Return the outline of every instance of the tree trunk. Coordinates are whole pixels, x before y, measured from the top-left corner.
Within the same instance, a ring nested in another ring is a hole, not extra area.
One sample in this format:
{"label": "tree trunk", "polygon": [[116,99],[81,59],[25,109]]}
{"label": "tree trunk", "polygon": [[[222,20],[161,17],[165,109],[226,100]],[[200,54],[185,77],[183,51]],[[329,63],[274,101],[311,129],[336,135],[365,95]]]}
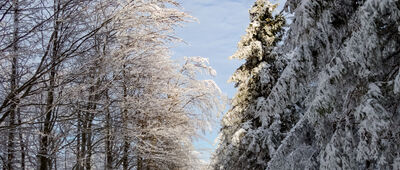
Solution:
{"label": "tree trunk", "polygon": [[89,97],[88,101],[86,117],[85,116],[86,126],[86,136],[85,134],[86,140],[85,139],[86,145],[86,156],[85,161],[86,170],[90,170],[91,168],[91,159],[93,151],[92,152],[92,148],[93,140],[92,142],[93,131],[92,127],[95,114],[97,107],[97,103],[100,99],[100,94],[99,89],[101,81],[101,79],[96,76],[97,74],[96,70],[99,66],[100,65],[96,64],[92,71],[91,78],[93,80],[97,79],[94,83],[90,88],[89,93]]}
{"label": "tree trunk", "polygon": [[[112,154],[112,135],[111,126],[112,128],[111,121],[111,114],[109,109],[109,105],[106,105],[106,126],[105,124],[106,132],[106,140],[105,144],[106,158],[106,164],[105,169],[108,170],[112,170],[113,168],[112,161],[113,163]],[[107,97],[107,101],[109,101],[108,96]]]}
{"label": "tree trunk", "polygon": [[[11,89],[12,94],[16,91],[17,87],[18,73],[17,74],[18,54],[18,45],[17,40],[18,42],[19,22],[19,9],[18,0],[13,0],[14,17],[13,23],[14,21],[13,40],[13,45],[12,50],[13,50],[11,74],[11,84],[10,82]],[[17,103],[19,102],[16,102],[15,97],[10,106],[10,111],[9,127],[8,142],[7,169],[9,170],[14,169],[13,165],[15,156],[14,139],[16,126],[15,123],[15,118],[17,110]]]}
{"label": "tree trunk", "polygon": [[[25,143],[23,139],[22,129],[20,127],[19,131],[19,138],[20,150],[21,158],[20,162],[21,166],[21,170],[25,170]],[[21,125],[22,122],[20,113],[17,108],[18,114],[19,112],[18,117],[18,123],[21,127]]]}
{"label": "tree trunk", "polygon": [[84,168],[86,156],[86,141],[87,137],[86,139],[87,123],[87,118],[85,118],[87,117],[83,118],[82,122],[81,133],[81,144],[80,153],[81,153],[80,157],[80,161],[81,161],[79,166],[81,166],[79,170],[83,170]]}
{"label": "tree trunk", "polygon": [[90,105],[89,103],[89,108],[91,108],[87,114],[87,125],[86,146],[86,152],[87,150],[85,161],[86,170],[90,170],[91,169],[91,165],[92,147],[92,114],[95,114],[91,112],[95,110],[95,105],[94,107],[90,107],[91,103]]}
{"label": "tree trunk", "polygon": [[126,67],[124,64],[123,69],[123,80],[124,78],[123,85],[123,102],[124,102],[122,110],[123,128],[124,132],[123,135],[124,140],[123,151],[123,159],[122,157],[123,170],[128,170],[129,168],[129,160],[128,160],[130,144],[129,142],[128,127],[128,111],[126,107],[127,101],[127,99],[126,99],[128,95],[127,92],[127,88],[125,82],[126,77],[125,68]]}
{"label": "tree trunk", "polygon": [[51,142],[51,138],[50,138],[52,130],[54,125],[53,118],[55,104],[54,101],[55,80],[56,76],[56,66],[58,51],[58,41],[59,25],[58,16],[60,8],[60,4],[58,0],[54,0],[54,13],[56,14],[54,17],[54,35],[52,52],[51,61],[51,68],[49,76],[49,81],[47,94],[45,114],[45,118],[41,132],[40,149],[38,154],[39,164],[39,170],[47,170],[52,168],[50,156],[49,147]]}
{"label": "tree trunk", "polygon": [[45,113],[45,118],[42,130],[41,131],[41,135],[39,156],[39,168],[40,170],[44,170],[51,169],[50,162],[51,162],[48,151],[51,140],[50,137],[53,126],[52,117],[53,117],[54,107],[54,97],[55,77],[55,68],[52,68],[49,78],[49,88],[47,94],[46,106]]}
{"label": "tree trunk", "polygon": [[82,164],[83,166],[82,157],[83,159],[82,154],[81,143],[83,130],[82,129],[82,124],[83,124],[81,116],[80,110],[78,110],[77,115],[77,141],[76,150],[77,148],[76,157],[76,170],[83,170]]}
{"label": "tree trunk", "polygon": [[143,161],[141,157],[139,156],[138,155],[137,162],[137,168],[138,170],[142,170],[143,168]]}

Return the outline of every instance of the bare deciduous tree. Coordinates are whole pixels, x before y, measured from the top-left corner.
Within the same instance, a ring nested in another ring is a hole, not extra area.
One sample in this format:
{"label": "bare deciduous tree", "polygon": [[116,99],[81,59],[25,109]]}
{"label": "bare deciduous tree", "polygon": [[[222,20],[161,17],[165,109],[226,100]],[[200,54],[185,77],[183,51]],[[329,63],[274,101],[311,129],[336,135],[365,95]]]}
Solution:
{"label": "bare deciduous tree", "polygon": [[111,0],[6,0],[0,3],[0,78],[0,133],[5,142],[0,143],[0,165],[5,169],[55,169],[59,168],[83,170],[88,169],[187,169],[195,167],[196,159],[193,153],[192,139],[199,135],[199,129],[206,130],[208,125],[214,120],[215,113],[223,111],[225,98],[212,80],[198,80],[197,75],[203,73],[214,74],[214,70],[208,66],[208,60],[199,57],[187,58],[182,66],[170,60],[170,44],[181,40],[174,35],[174,28],[185,22],[192,20],[192,16],[180,11],[178,2],[169,0],[145,1]]}

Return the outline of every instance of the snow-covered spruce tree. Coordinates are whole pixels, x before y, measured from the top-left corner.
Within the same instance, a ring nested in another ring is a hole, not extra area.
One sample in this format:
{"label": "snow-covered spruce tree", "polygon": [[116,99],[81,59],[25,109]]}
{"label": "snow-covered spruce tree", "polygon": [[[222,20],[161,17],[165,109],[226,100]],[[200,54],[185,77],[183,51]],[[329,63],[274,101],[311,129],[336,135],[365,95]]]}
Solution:
{"label": "snow-covered spruce tree", "polygon": [[[274,51],[287,62],[279,76],[272,86],[270,93],[258,98],[253,120],[248,122],[253,128],[257,118],[261,121],[259,128],[250,131],[244,128],[238,136],[242,137],[236,142],[242,145],[248,141],[246,136],[254,132],[258,132],[254,137],[255,141],[262,141],[261,146],[265,145],[268,149],[249,148],[254,150],[255,154],[242,157],[250,162],[257,153],[257,163],[249,162],[251,169],[400,169],[400,132],[398,128],[400,124],[400,88],[400,32],[399,28],[400,16],[400,2],[392,0],[337,0],[333,1],[317,0],[288,0],[285,6],[288,13],[295,14],[281,46],[277,46]],[[239,150],[231,151],[233,147],[226,147],[223,137],[215,158],[218,166],[214,169],[236,169],[223,167],[235,163],[230,162],[218,163],[222,160],[242,155],[248,151]],[[271,75],[270,71],[262,69],[259,75]],[[238,130],[243,126],[239,123],[234,123]],[[225,157],[222,153],[228,153]]]}
{"label": "snow-covered spruce tree", "polygon": [[[265,159],[268,151],[261,143],[260,131],[255,131],[262,124],[255,115],[256,107],[258,98],[268,95],[273,85],[279,76],[282,68],[285,64],[273,50],[276,45],[281,39],[282,26],[284,25],[285,21],[282,15],[273,16],[272,13],[276,6],[265,0],[257,0],[250,12],[251,23],[247,29],[246,34],[238,44],[238,51],[230,58],[237,59],[244,59],[247,61],[240,67],[236,71],[229,81],[236,83],[238,91],[232,101],[232,107],[222,120],[222,128],[220,134],[220,143],[213,159],[213,163],[214,169],[259,169],[266,166],[265,162],[259,162],[258,159]],[[269,72],[261,76],[260,72]]]}
{"label": "snow-covered spruce tree", "polygon": [[[300,102],[306,106],[301,118],[284,140],[271,161],[268,168],[276,168],[291,169],[295,167],[331,169],[387,169],[396,168],[396,162],[399,153],[398,130],[389,127],[399,127],[399,99],[394,90],[393,82],[399,69],[399,2],[393,1],[374,1],[301,1],[294,10],[296,17],[292,26],[285,44],[287,52],[296,54],[284,72],[290,72],[290,66],[305,66],[301,71],[305,76],[306,84],[296,84],[290,85],[304,88],[307,93],[303,93],[306,100]],[[306,58],[298,64],[296,59]],[[270,108],[267,102],[263,107]],[[287,78],[281,76],[282,81]]]}

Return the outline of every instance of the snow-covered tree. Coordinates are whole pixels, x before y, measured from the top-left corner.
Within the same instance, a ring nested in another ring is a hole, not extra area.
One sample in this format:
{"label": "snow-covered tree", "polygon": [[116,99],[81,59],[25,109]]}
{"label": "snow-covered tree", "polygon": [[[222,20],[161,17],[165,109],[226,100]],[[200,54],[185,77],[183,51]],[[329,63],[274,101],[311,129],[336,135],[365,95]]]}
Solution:
{"label": "snow-covered tree", "polygon": [[[230,135],[240,137],[234,143],[247,143],[246,135],[251,134],[256,140],[261,141],[261,147],[250,148],[254,153],[243,157],[244,162],[250,162],[246,165],[251,168],[268,169],[399,169],[399,128],[391,128],[400,126],[399,111],[399,56],[400,43],[399,39],[400,1],[385,0],[381,1],[372,0],[332,1],[288,0],[285,5],[286,15],[291,22],[288,29],[285,33],[283,42],[276,45],[274,50],[282,61],[280,74],[269,88],[270,92],[262,98],[258,98],[255,113],[248,118],[247,127],[252,127],[260,121],[256,130],[236,130],[243,126],[238,121],[233,125],[238,134]],[[231,152],[223,137],[215,158],[217,162],[215,169],[229,167],[232,163],[218,163],[222,160],[238,159],[239,155],[250,151],[239,150]],[[258,73],[262,76],[270,76],[271,72],[265,69]],[[256,163],[252,162],[255,156],[257,158]],[[230,153],[225,156],[220,153]],[[250,103],[244,107],[251,107]],[[222,133],[224,137],[224,125]]]}
{"label": "snow-covered tree", "polygon": [[7,0],[0,2],[0,87],[0,165],[3,169],[79,169],[195,169],[198,163],[191,141],[198,136],[201,130],[208,130],[216,115],[224,109],[224,97],[214,81],[200,79],[198,75],[204,73],[214,75],[215,71],[209,65],[208,60],[200,57],[188,57],[185,64],[179,64],[170,59],[170,45],[181,40],[174,35],[175,28],[193,18],[181,10],[179,3],[169,0],[146,0],[140,1],[116,0]]}
{"label": "snow-covered tree", "polygon": [[[257,103],[269,94],[278,77],[281,73],[281,70],[285,64],[283,58],[279,57],[273,49],[282,38],[282,26],[286,23],[282,15],[273,16],[272,12],[277,7],[268,1],[262,0],[257,0],[250,10],[250,18],[251,22],[244,35],[238,45],[238,51],[230,58],[237,59],[244,59],[247,61],[240,67],[236,71],[229,81],[236,83],[238,91],[232,101],[232,107],[227,114],[223,117],[218,149],[214,156],[213,165],[215,169],[259,169],[265,166],[265,162],[259,162],[259,158],[266,159],[268,149],[262,143],[262,136],[259,136],[261,132],[257,130],[261,124],[259,117],[255,115],[257,110]],[[262,76],[261,72],[267,72]]]}

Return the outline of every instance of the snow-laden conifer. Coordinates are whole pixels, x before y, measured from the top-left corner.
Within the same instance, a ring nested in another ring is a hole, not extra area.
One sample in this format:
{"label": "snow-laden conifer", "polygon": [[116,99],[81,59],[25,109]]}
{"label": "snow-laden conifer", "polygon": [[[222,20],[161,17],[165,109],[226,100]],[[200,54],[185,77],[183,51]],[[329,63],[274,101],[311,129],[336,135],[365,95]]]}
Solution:
{"label": "snow-laden conifer", "polygon": [[[262,144],[262,132],[257,129],[262,124],[256,116],[257,103],[270,93],[272,86],[276,81],[285,62],[274,50],[275,45],[282,39],[282,26],[286,23],[282,15],[273,16],[272,12],[278,6],[264,0],[257,0],[250,10],[250,18],[251,22],[244,35],[239,43],[237,52],[230,57],[233,59],[244,59],[246,62],[239,68],[238,68],[229,81],[234,82],[239,91],[232,100],[232,107],[222,120],[222,128],[219,139],[220,143],[212,163],[215,169],[258,169],[266,166],[266,162],[258,161],[259,157],[265,158],[268,153],[267,146]],[[260,74],[265,71],[268,74]]]}
{"label": "snow-laden conifer", "polygon": [[[233,108],[225,117],[233,117],[235,108],[246,108],[244,118],[237,116],[234,123],[224,126],[221,131],[222,139],[216,153],[216,169],[243,167],[249,169],[399,169],[399,130],[400,122],[399,88],[400,46],[400,36],[398,26],[400,22],[400,2],[388,0],[379,1],[371,0],[341,0],[335,1],[311,0],[287,0],[285,12],[294,14],[289,25],[283,42],[275,45],[276,61],[267,63],[280,71],[274,76],[264,65],[259,73],[261,89],[252,94],[259,94],[254,103],[241,100],[233,104]],[[235,136],[243,136],[240,142],[235,138],[235,143],[240,143],[242,147],[232,147],[228,141],[235,131],[246,133]],[[250,49],[258,49],[254,42]],[[231,133],[226,133],[231,126]],[[238,95],[241,92],[239,83]]]}

